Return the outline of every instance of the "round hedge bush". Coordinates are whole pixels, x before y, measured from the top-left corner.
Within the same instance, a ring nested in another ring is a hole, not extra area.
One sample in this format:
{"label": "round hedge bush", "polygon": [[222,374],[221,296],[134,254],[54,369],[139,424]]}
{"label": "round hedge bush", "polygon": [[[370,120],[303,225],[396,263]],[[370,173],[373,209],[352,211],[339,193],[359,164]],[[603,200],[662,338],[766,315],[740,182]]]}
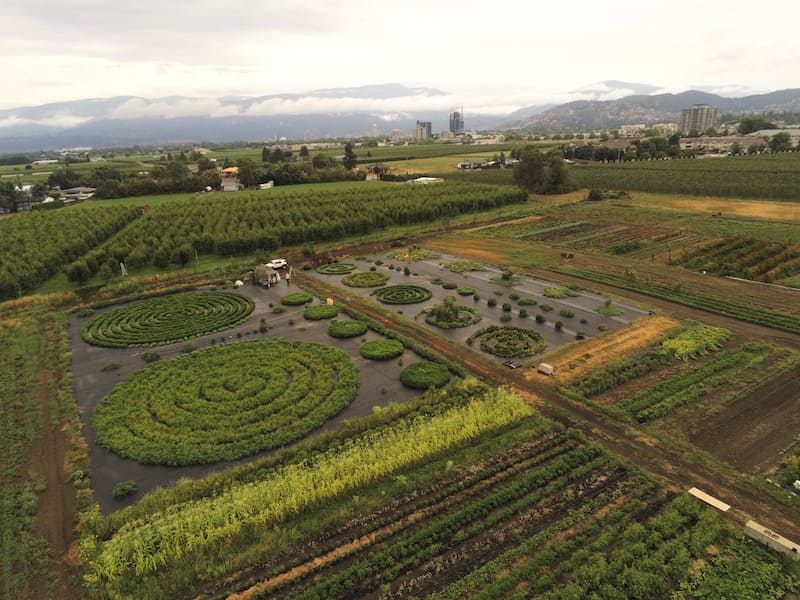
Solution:
{"label": "round hedge bush", "polygon": [[458,288],[458,284],[457,284],[453,282],[444,282],[441,287],[448,290],[453,290]]}
{"label": "round hedge bush", "polygon": [[516,357],[526,357],[534,355],[545,349],[546,343],[540,334],[532,330],[511,326],[490,326],[474,333],[468,338],[467,343],[471,344],[479,340],[481,350],[494,355],[507,358]]}
{"label": "round hedge bush", "polygon": [[198,292],[157,297],[128,304],[93,318],[81,330],[82,339],[93,345],[107,347],[138,347],[168,344],[228,329],[247,320],[255,306],[252,300],[239,294],[222,292]]}
{"label": "round hedge bush", "polygon": [[396,285],[386,287],[376,290],[372,294],[380,301],[387,304],[409,304],[423,302],[432,297],[432,292],[426,288],[414,285]]}
{"label": "round hedge bush", "polygon": [[362,344],[360,351],[362,357],[373,360],[388,360],[396,357],[402,354],[404,350],[403,344],[397,340],[387,339],[379,339],[366,342]]}
{"label": "round hedge bush", "polygon": [[341,350],[321,344],[277,339],[269,339],[211,347],[168,361],[160,361],[132,375],[113,389],[100,403],[92,416],[97,443],[123,457],[147,464],[180,465],[200,464],[236,459],[290,443],[301,438],[339,412],[355,398],[359,383],[359,370],[351,358]]}
{"label": "round hedge bush", "polygon": [[315,320],[332,319],[338,315],[340,308],[334,304],[330,305],[324,304],[319,305],[307,306],[304,310],[303,317],[308,320]]}
{"label": "round hedge bush", "polygon": [[442,302],[422,311],[425,316],[425,321],[429,324],[443,329],[447,329],[465,327],[472,325],[480,321],[482,317],[480,311],[477,309],[465,306],[457,303],[454,297],[449,296],[444,298]]}
{"label": "round hedge bush", "polygon": [[346,320],[342,321],[336,320],[330,321],[328,332],[331,337],[338,338],[348,338],[360,336],[367,332],[368,327],[365,322],[354,320]]}
{"label": "round hedge bush", "polygon": [[462,287],[458,287],[457,292],[459,295],[466,296],[470,296],[475,294],[476,292],[475,288],[464,286]]}
{"label": "round hedge bush", "polygon": [[342,280],[342,284],[352,287],[378,287],[383,285],[389,280],[390,276],[385,273],[368,271],[370,272],[365,272],[353,273],[345,276]]}
{"label": "round hedge bush", "polygon": [[294,292],[286,295],[281,298],[281,304],[288,306],[299,306],[315,300],[312,294],[305,292]]}
{"label": "round hedge bush", "polygon": [[353,263],[349,263],[343,262],[341,263],[330,263],[317,267],[316,271],[321,274],[340,275],[344,275],[350,273],[358,267]]}
{"label": "round hedge bush", "polygon": [[425,389],[442,387],[450,381],[450,374],[447,368],[443,365],[436,363],[424,361],[410,365],[403,370],[400,375],[400,381],[408,387],[415,389]]}

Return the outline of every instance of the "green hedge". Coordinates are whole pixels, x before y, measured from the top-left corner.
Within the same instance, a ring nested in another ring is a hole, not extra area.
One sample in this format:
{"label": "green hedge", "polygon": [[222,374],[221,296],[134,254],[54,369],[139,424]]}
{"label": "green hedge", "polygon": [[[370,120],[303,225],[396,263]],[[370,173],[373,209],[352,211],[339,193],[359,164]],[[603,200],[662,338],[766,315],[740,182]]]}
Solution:
{"label": "green hedge", "polygon": [[419,362],[408,366],[400,373],[400,381],[407,386],[416,389],[425,389],[441,387],[449,382],[450,378],[450,374],[447,368],[443,365],[437,363],[427,362]]}
{"label": "green hedge", "polygon": [[404,347],[402,343],[396,340],[386,339],[379,339],[366,342],[362,344],[360,352],[362,357],[373,360],[388,360],[401,355],[404,351]]}

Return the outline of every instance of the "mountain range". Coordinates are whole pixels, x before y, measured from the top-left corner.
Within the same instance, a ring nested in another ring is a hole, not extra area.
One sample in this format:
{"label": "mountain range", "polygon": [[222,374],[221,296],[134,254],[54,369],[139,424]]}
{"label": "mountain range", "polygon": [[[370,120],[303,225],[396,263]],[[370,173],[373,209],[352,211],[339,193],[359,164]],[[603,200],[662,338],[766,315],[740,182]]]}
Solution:
{"label": "mountain range", "polygon": [[[246,141],[266,142],[283,138],[294,140],[367,136],[376,133],[384,135],[395,129],[407,134],[413,130],[417,120],[432,122],[434,132],[447,131],[449,111],[456,110],[456,97],[434,88],[410,87],[395,83],[347,88],[322,89],[301,94],[277,94],[254,97],[201,98],[178,96],[149,99],[133,96],[79,100],[0,110],[0,152],[34,151],[78,147],[117,147],[152,144]],[[465,114],[466,126],[470,130],[515,128],[530,130],[613,128],[624,124],[641,123],[676,122],[682,109],[697,103],[707,103],[718,107],[721,113],[771,113],[800,112],[800,88],[735,98],[694,90],[675,94],[659,93],[656,86],[609,80],[571,92],[581,98],[564,104],[534,104],[508,114]]]}

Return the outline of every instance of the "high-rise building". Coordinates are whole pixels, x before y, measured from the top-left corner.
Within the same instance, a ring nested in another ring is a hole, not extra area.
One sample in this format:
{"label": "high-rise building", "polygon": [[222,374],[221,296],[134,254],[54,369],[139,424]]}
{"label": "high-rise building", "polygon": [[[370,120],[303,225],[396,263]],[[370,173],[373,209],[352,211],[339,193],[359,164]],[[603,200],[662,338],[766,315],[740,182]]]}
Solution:
{"label": "high-rise building", "polygon": [[681,132],[687,134],[692,131],[700,133],[704,132],[714,127],[718,114],[718,108],[705,104],[696,104],[690,108],[682,110],[679,125]]}
{"label": "high-rise building", "polygon": [[455,111],[450,113],[449,122],[449,131],[455,135],[463,135],[465,130],[464,119],[463,112]]}
{"label": "high-rise building", "polygon": [[424,140],[432,138],[432,123],[427,121],[421,121],[417,120],[413,138],[416,140]]}

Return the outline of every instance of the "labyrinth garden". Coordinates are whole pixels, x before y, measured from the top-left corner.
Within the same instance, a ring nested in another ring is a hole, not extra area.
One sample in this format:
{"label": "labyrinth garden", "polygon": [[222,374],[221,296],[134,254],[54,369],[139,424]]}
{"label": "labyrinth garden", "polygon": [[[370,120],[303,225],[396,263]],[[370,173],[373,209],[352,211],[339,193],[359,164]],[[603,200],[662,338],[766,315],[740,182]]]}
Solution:
{"label": "labyrinth garden", "polygon": [[92,319],[82,328],[82,336],[85,341],[93,345],[111,347],[129,347],[162,345],[180,341],[228,329],[248,319],[254,308],[253,301],[242,295],[223,292],[203,292],[188,294],[178,294],[139,301],[110,311]]}
{"label": "labyrinth garden", "polygon": [[339,412],[354,399],[359,385],[358,369],[343,351],[320,344],[269,339],[198,350],[186,356],[150,366],[132,375],[105,397],[94,413],[93,425],[98,443],[120,455],[143,463],[183,465],[231,460],[283,445],[300,438]]}

